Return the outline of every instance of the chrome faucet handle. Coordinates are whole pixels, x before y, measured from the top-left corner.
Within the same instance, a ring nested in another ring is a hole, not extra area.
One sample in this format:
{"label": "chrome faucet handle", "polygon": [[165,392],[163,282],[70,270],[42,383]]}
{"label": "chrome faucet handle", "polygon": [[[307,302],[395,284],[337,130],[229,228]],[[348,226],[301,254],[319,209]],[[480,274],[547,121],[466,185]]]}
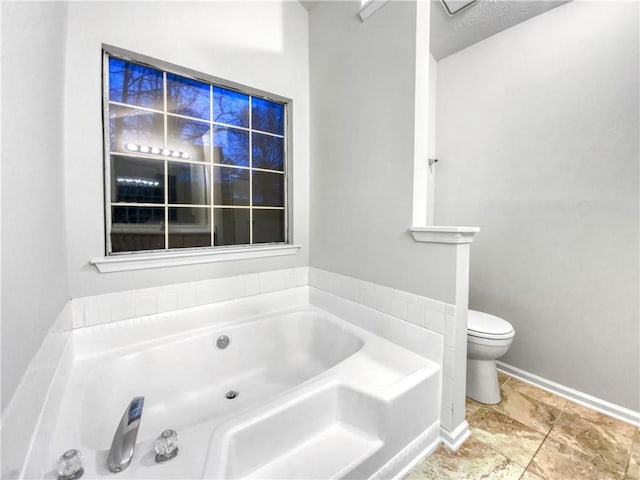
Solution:
{"label": "chrome faucet handle", "polygon": [[177,434],[174,430],[168,429],[163,431],[156,441],[155,446],[156,455],[155,458],[156,463],[163,463],[176,457],[179,451]]}
{"label": "chrome faucet handle", "polygon": [[126,469],[129,465],[133,456],[134,451],[144,405],[144,397],[134,397],[126,408],[114,435],[107,461],[108,467],[111,472],[117,473]]}
{"label": "chrome faucet handle", "polygon": [[78,450],[74,449],[69,449],[59,459],[57,464],[58,470],[58,480],[78,480],[85,473],[82,464],[83,454]]}

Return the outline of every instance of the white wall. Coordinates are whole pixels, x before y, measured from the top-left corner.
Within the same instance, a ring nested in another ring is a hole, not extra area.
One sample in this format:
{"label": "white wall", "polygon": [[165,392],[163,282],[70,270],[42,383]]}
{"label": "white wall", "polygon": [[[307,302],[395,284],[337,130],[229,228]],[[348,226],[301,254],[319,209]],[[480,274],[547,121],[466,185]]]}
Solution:
{"label": "white wall", "polygon": [[440,160],[436,185],[436,221],[440,224],[480,225],[473,247],[470,283],[470,307],[502,316],[513,324],[517,332],[513,346],[503,360],[507,363],[556,382],[634,410],[640,410],[638,281],[639,243],[639,104],[638,79],[639,64],[638,3],[574,1],[505,31],[438,62],[437,149]]}
{"label": "white wall", "polygon": [[[67,193],[66,213],[69,260],[69,284],[72,297],[90,295],[276,269],[308,265],[308,242],[309,84],[307,11],[297,2],[252,2],[223,1],[213,2],[70,2],[69,7],[66,68],[65,150]],[[100,274],[88,263],[90,259],[104,255],[104,229],[101,88],[101,47],[103,43],[118,47],[293,99],[293,201],[294,243],[302,245],[301,252],[294,256],[118,273]]]}
{"label": "white wall", "polygon": [[62,126],[66,5],[62,3],[38,2],[2,2],[2,225],[2,391],[3,413],[29,363],[68,298],[64,220],[63,160],[63,131]]}
{"label": "white wall", "polygon": [[428,56],[428,44],[416,45],[416,4],[412,2],[390,2],[363,23],[357,17],[360,1],[338,2],[317,2],[310,11],[309,22],[311,89],[312,166],[311,173],[311,266],[451,303],[455,303],[455,248],[440,244],[417,244],[408,232],[412,222],[414,157],[414,138],[416,98],[415,89],[417,48],[424,48],[424,55]]}

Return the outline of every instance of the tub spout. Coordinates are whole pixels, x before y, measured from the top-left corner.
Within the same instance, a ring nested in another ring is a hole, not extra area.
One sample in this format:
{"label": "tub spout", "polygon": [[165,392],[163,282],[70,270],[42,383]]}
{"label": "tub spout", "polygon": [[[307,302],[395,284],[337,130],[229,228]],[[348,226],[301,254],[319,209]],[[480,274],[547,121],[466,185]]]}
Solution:
{"label": "tub spout", "polygon": [[134,397],[125,410],[123,415],[118,425],[112,442],[107,461],[109,470],[115,473],[125,470],[130,464],[135,448],[136,441],[144,404],[144,397]]}

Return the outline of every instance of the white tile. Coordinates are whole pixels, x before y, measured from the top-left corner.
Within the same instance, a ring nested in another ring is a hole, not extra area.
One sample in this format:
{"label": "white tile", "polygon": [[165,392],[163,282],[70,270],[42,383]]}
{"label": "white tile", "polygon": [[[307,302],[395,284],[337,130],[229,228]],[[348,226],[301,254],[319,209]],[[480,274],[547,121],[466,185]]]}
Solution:
{"label": "white tile", "polygon": [[445,313],[445,303],[427,297],[421,296],[417,296],[417,302],[425,306],[425,308]]}
{"label": "white tile", "polygon": [[212,303],[216,301],[216,287],[214,281],[208,280],[210,281],[198,282],[196,286],[196,301],[197,305],[202,305]]}
{"label": "white tile", "polygon": [[446,315],[445,320],[444,330],[445,344],[447,346],[455,347],[456,343],[456,337],[455,339],[456,329],[456,320],[454,316]]}
{"label": "white tile", "polygon": [[408,292],[400,290],[395,289],[391,289],[392,297],[401,301],[408,305],[408,304],[417,303],[417,296]]}
{"label": "white tile", "polygon": [[189,308],[197,305],[196,294],[196,290],[194,285],[188,285],[181,285],[175,288],[174,291],[177,297],[178,309]]}
{"label": "white tile", "polygon": [[293,278],[293,287],[304,286],[309,284],[309,267],[299,267],[297,268],[291,269],[290,273]]}
{"label": "white tile", "polygon": [[133,296],[131,292],[124,292],[110,295],[109,298],[104,300],[108,302],[109,308],[110,320],[114,322],[123,320],[135,317],[135,311],[134,307]]}
{"label": "white tile", "polygon": [[94,296],[90,297],[85,297],[84,302],[84,314],[83,327],[106,323],[110,321],[110,315],[107,306],[97,300],[97,297]]}
{"label": "white tile", "polygon": [[320,270],[314,267],[309,267],[309,285],[314,287],[319,288],[318,281],[318,279],[320,275]]}
{"label": "white tile", "polygon": [[444,334],[444,328],[445,316],[444,312],[434,310],[427,307],[425,317],[425,327],[430,330],[440,334]]}
{"label": "white tile", "polygon": [[403,298],[393,297],[391,303],[391,315],[403,320],[407,321],[407,314],[408,308],[407,303]]}
{"label": "white tile", "polygon": [[376,285],[373,290],[376,297],[376,310],[383,312],[383,313],[392,314],[392,298],[391,294],[386,287]]}
{"label": "white tile", "polygon": [[84,326],[85,305],[86,301],[85,298],[71,299],[72,323],[72,328],[80,328]]}
{"label": "white tile", "polygon": [[407,305],[407,321],[421,327],[425,327],[426,310],[424,306],[418,303],[411,303]]}
{"label": "white tile", "polygon": [[336,275],[332,273],[325,271],[320,270],[318,278],[319,288],[332,294],[337,295],[338,293],[338,288],[337,284],[338,280]]}
{"label": "white tile", "polygon": [[279,290],[286,288],[287,278],[287,273],[284,271],[277,270],[279,271],[272,271],[262,272],[259,274],[261,290],[261,293],[267,293]]}
{"label": "white tile", "polygon": [[360,297],[359,290],[361,282],[355,278],[349,277],[343,277],[342,282],[342,297],[346,299],[357,303]]}
{"label": "white tile", "polygon": [[242,298],[246,296],[246,282],[242,276],[233,276],[223,280],[225,285],[230,299],[235,299]]}
{"label": "white tile", "polygon": [[257,274],[249,274],[243,276],[245,283],[245,290],[247,296],[257,295],[261,292],[260,281],[260,275],[256,273]]}
{"label": "white tile", "polygon": [[361,304],[370,308],[376,309],[376,305],[377,297],[376,299],[375,289],[374,285],[368,282],[363,282],[359,288],[359,296],[361,300],[360,302]]}
{"label": "white tile", "polygon": [[157,300],[156,295],[144,294],[134,294],[134,308],[135,316],[141,316],[153,314],[157,313]]}
{"label": "white tile", "polygon": [[341,297],[342,295],[342,291],[341,286],[342,276],[331,272],[324,272],[324,275],[321,276],[321,281],[323,285],[323,289],[328,292]]}
{"label": "white tile", "polygon": [[177,310],[178,308],[178,297],[176,293],[162,293],[157,298],[157,309],[159,313]]}

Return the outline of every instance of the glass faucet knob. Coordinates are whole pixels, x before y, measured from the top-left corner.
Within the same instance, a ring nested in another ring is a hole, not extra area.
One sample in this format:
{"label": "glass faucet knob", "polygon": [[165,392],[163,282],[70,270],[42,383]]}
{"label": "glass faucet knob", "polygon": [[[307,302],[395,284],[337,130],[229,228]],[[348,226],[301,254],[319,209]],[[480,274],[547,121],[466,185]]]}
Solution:
{"label": "glass faucet knob", "polygon": [[75,480],[80,478],[84,472],[82,464],[83,455],[79,450],[71,449],[65,452],[58,460],[57,466],[59,475],[58,480]]}
{"label": "glass faucet knob", "polygon": [[170,429],[163,431],[156,441],[155,446],[155,450],[158,455],[164,457],[172,457],[176,453],[178,446],[178,439],[176,431]]}

